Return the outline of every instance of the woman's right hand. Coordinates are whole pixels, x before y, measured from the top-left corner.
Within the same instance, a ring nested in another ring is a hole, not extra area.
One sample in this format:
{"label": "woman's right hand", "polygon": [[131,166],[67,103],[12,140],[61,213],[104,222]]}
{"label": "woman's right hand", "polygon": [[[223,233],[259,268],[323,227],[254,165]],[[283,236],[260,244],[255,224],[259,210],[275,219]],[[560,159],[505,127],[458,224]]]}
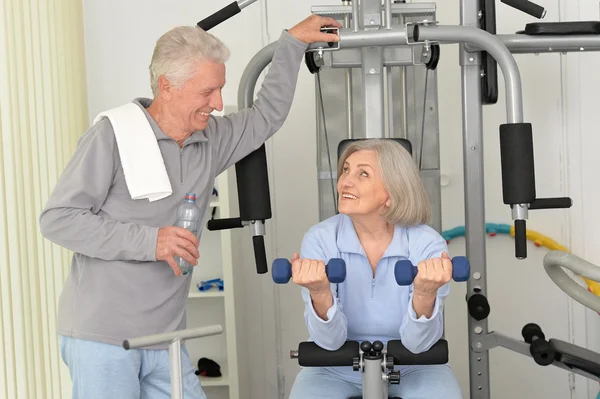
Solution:
{"label": "woman's right hand", "polygon": [[294,255],[290,261],[292,265],[292,279],[295,284],[302,286],[308,289],[311,295],[315,295],[329,293],[331,292],[330,283],[327,276],[325,263],[321,260],[305,259],[301,259],[297,253],[294,253]]}

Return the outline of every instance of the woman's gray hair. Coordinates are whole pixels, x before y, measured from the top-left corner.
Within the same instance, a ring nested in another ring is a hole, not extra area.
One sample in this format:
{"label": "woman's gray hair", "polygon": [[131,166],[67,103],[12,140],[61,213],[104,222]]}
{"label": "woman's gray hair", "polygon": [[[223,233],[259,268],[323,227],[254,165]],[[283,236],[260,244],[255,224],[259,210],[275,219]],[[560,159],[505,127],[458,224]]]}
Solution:
{"label": "woman's gray hair", "polygon": [[381,171],[382,181],[390,199],[390,206],[382,215],[388,222],[408,227],[428,223],[431,217],[431,205],[417,166],[410,153],[400,144],[394,140],[384,139],[365,139],[352,142],[345,148],[339,160],[338,167],[338,179],[342,174],[345,161],[352,153],[363,150],[375,151]]}
{"label": "woman's gray hair", "polygon": [[197,26],[179,26],[163,34],[156,43],[149,68],[151,88],[155,97],[158,93],[158,82],[159,76],[163,75],[177,87],[181,87],[185,82],[191,78],[199,61],[211,61],[217,63],[224,63],[229,59],[230,53],[229,49],[218,39]]}

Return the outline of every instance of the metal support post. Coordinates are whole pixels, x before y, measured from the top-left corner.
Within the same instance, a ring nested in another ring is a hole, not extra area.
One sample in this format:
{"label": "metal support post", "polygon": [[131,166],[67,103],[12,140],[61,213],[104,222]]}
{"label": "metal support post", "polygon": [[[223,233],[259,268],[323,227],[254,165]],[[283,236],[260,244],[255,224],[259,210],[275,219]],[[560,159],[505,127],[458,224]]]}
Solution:
{"label": "metal support post", "polygon": [[[345,68],[345,84],[346,92],[345,90],[346,100],[346,122],[347,136],[350,140],[354,137],[353,132],[353,101],[352,97],[353,95],[352,84],[353,84],[352,77],[352,70],[349,68]],[[344,17],[344,28],[351,29],[351,23],[357,23],[357,21],[352,21],[350,15],[346,14]],[[352,3],[352,0],[344,0],[343,3],[345,5]],[[353,1],[357,2],[358,0]]]}
{"label": "metal support post", "polygon": [[183,399],[182,373],[181,354],[181,339],[174,339],[169,345],[170,373],[172,389],[172,399]]}
{"label": "metal support post", "polygon": [[[380,138],[384,137],[384,95],[383,50],[382,46],[362,47],[361,50],[362,60],[361,64],[362,78],[362,98],[364,106],[364,125],[365,137],[370,138]],[[380,0],[362,0],[359,11],[359,24],[361,28],[367,31],[376,29],[382,27],[382,9]]]}
{"label": "metal support post", "polygon": [[[471,295],[478,293],[487,296],[486,247],[484,173],[482,107],[480,82],[481,70],[481,61],[479,53],[468,53],[462,44],[460,48],[460,57],[462,88],[463,142],[463,154],[466,242],[466,254],[471,266],[471,277],[467,283],[467,300]],[[489,355],[488,351],[478,352],[474,350],[473,343],[481,335],[488,334],[488,323],[487,318],[478,321],[468,314],[469,365],[470,377],[470,398],[475,399],[489,399],[491,394],[490,387]],[[461,9],[460,13],[461,25],[478,28],[479,0],[461,0]]]}
{"label": "metal support post", "polygon": [[388,386],[387,382],[384,378],[384,372],[382,366],[382,358],[378,356],[370,360],[368,357],[363,357],[362,385],[363,389],[363,397],[366,399],[373,399],[388,398]]}

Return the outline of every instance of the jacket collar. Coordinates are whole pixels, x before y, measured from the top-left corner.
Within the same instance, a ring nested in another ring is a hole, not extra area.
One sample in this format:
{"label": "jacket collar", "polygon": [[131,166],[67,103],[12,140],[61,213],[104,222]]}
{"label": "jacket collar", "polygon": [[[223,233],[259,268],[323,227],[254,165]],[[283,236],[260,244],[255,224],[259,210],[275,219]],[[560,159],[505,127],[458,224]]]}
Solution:
{"label": "jacket collar", "polygon": [[[151,105],[152,101],[151,99],[141,97],[133,100],[133,103],[137,104],[142,110],[146,116],[155,134],[157,140],[174,140],[163,131],[160,128],[151,116],[147,110],[147,108]],[[184,146],[192,143],[209,141],[208,139],[203,131],[196,131],[185,140]]]}
{"label": "jacket collar", "polygon": [[[342,253],[355,253],[366,257],[366,254],[362,245],[358,237],[351,218],[348,215],[340,214],[341,219],[337,237],[337,246],[341,254]],[[381,259],[387,257],[401,257],[408,258],[409,254],[408,239],[407,229],[403,227],[396,225],[394,229],[394,232],[392,240]]]}

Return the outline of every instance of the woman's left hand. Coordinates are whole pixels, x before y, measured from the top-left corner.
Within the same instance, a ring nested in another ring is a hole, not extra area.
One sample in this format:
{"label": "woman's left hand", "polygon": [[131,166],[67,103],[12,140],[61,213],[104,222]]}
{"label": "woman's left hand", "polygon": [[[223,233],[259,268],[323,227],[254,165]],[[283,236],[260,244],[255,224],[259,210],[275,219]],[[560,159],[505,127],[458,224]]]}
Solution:
{"label": "woman's left hand", "polygon": [[437,290],[452,279],[452,264],[451,260],[446,252],[443,253],[441,258],[434,258],[419,262],[418,266],[418,272],[414,280],[414,295],[433,297],[437,296]]}

